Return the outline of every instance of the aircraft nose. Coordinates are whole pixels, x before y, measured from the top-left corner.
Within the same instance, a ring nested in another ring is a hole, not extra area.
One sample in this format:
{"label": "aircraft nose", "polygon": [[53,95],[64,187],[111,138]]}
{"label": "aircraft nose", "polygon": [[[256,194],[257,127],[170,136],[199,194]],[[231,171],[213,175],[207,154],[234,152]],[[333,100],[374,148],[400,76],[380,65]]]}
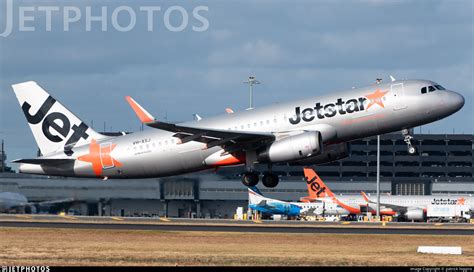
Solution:
{"label": "aircraft nose", "polygon": [[464,97],[460,94],[452,91],[449,95],[449,100],[450,108],[455,112],[459,110],[464,106],[465,102],[465,101]]}

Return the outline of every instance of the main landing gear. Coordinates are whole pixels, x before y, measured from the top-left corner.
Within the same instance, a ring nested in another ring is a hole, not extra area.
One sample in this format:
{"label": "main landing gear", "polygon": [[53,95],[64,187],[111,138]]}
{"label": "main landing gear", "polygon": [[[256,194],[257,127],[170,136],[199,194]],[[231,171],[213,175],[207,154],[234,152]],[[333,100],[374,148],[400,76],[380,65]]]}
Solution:
{"label": "main landing gear", "polygon": [[242,176],[242,183],[246,186],[250,187],[258,185],[259,179],[258,173],[251,171],[246,171]]}
{"label": "main landing gear", "polygon": [[404,140],[407,145],[407,150],[410,155],[412,155],[416,154],[417,150],[415,146],[413,145],[411,141],[413,138],[414,137],[409,134],[409,130],[407,129],[403,129],[402,132],[403,137],[404,135]]}
{"label": "main landing gear", "polygon": [[[250,187],[255,186],[258,184],[259,180],[259,176],[257,172],[251,171],[246,171],[242,176],[242,183],[246,186]],[[264,186],[269,188],[273,188],[277,186],[279,182],[279,176],[271,172],[265,172],[262,178],[262,182]]]}
{"label": "main landing gear", "polygon": [[[246,186],[250,187],[258,185],[259,180],[259,174],[255,171],[254,167],[254,163],[256,160],[256,153],[251,151],[246,151],[246,167],[247,171],[242,175],[242,183]],[[277,186],[279,182],[279,177],[271,171],[271,166],[269,163],[269,171],[264,173],[262,178],[262,182],[265,187],[273,188]]]}

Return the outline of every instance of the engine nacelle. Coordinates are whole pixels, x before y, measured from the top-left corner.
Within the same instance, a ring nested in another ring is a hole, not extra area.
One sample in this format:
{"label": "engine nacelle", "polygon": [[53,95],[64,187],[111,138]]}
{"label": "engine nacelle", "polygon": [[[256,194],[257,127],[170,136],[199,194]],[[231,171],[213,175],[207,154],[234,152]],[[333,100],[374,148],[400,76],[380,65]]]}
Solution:
{"label": "engine nacelle", "polygon": [[285,138],[274,142],[262,152],[258,153],[258,160],[261,162],[285,162],[304,159],[305,158],[319,154],[322,152],[322,138],[320,132],[314,131],[310,132],[306,132],[296,135]]}
{"label": "engine nacelle", "polygon": [[412,220],[419,221],[423,221],[425,217],[425,213],[424,213],[423,209],[411,209],[406,212],[404,216],[405,216],[406,219],[410,221]]}
{"label": "engine nacelle", "polygon": [[326,163],[334,161],[343,159],[349,156],[350,151],[349,150],[349,144],[345,143],[341,143],[337,144],[333,144],[325,146],[323,152],[318,155],[291,163],[290,165],[314,165]]}

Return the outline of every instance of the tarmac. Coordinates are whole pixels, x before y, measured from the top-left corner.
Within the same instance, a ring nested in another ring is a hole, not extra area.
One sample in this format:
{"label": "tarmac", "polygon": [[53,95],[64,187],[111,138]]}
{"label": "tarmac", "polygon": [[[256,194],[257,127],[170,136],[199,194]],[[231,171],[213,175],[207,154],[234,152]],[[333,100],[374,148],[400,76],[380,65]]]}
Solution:
{"label": "tarmac", "polygon": [[163,218],[111,217],[55,215],[0,214],[0,227],[19,228],[59,228],[92,229],[137,230],[180,231],[190,231],[231,232],[298,233],[355,234],[393,234],[416,235],[474,235],[474,224],[462,223],[412,223],[390,222],[350,222],[346,221],[336,222],[304,221],[296,221],[284,220],[280,221],[268,220],[240,220],[218,219],[197,219]]}

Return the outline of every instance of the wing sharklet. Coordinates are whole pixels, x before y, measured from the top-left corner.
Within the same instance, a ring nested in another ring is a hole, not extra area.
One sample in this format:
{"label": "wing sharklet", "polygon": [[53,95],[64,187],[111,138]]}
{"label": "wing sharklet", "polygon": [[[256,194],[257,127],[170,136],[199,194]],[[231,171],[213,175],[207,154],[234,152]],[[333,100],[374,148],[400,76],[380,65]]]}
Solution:
{"label": "wing sharklet", "polygon": [[131,97],[130,96],[126,96],[126,99],[134,111],[135,113],[142,123],[146,123],[153,122],[155,119],[150,113],[139,104]]}

